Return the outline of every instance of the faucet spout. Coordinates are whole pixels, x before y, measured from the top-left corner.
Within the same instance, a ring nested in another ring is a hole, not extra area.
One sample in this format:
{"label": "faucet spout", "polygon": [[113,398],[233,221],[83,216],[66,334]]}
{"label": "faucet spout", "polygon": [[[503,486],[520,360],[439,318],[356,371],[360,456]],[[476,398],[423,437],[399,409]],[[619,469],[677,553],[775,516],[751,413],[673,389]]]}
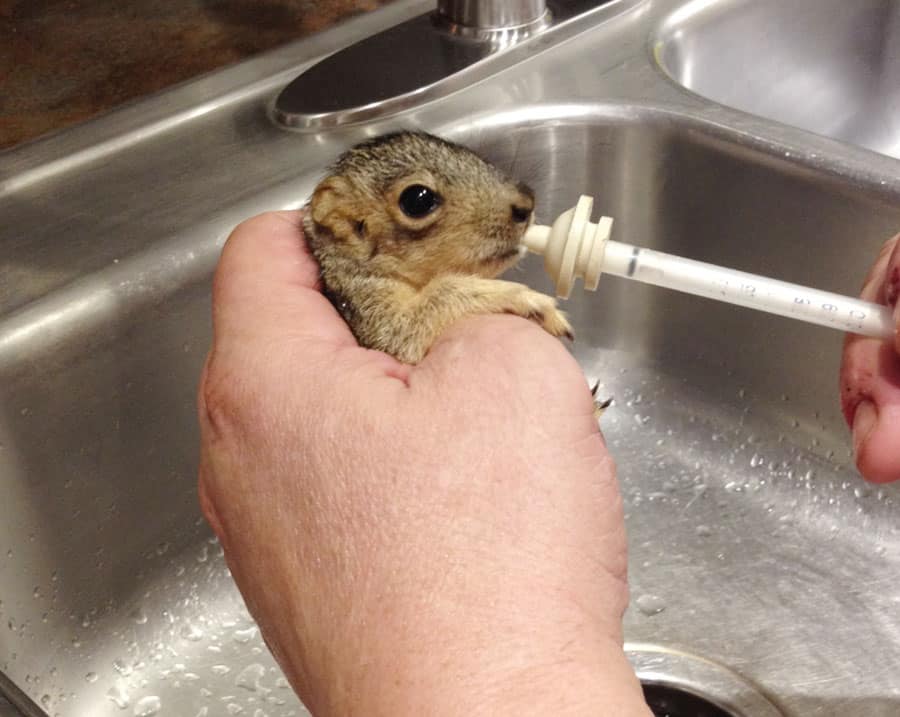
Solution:
{"label": "faucet spout", "polygon": [[530,25],[541,22],[547,14],[546,0],[438,0],[437,14],[440,19],[451,25],[478,31],[505,29]]}

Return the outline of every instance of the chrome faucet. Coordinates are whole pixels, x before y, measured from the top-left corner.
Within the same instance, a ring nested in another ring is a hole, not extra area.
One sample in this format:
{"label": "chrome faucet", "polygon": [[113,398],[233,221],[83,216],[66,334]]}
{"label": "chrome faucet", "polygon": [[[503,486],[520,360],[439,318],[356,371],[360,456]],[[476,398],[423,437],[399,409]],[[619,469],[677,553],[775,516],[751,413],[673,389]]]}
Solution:
{"label": "chrome faucet", "polygon": [[[454,92],[592,27],[613,8],[638,4],[643,0],[437,0],[437,9],[365,39],[327,57],[293,80],[279,95],[274,106],[274,117],[283,125],[299,130],[316,131],[383,118]],[[532,44],[538,36],[542,42]]]}

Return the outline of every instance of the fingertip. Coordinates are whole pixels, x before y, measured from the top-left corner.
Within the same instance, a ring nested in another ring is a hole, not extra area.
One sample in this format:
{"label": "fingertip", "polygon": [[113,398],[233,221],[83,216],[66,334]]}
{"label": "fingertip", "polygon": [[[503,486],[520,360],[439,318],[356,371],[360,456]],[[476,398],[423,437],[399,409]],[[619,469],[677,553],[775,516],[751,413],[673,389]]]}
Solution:
{"label": "fingertip", "polygon": [[864,399],[857,407],[853,424],[853,442],[857,468],[865,479],[874,483],[888,483],[900,479],[900,452],[896,449],[900,440],[900,406],[888,406],[878,407],[872,402]]}

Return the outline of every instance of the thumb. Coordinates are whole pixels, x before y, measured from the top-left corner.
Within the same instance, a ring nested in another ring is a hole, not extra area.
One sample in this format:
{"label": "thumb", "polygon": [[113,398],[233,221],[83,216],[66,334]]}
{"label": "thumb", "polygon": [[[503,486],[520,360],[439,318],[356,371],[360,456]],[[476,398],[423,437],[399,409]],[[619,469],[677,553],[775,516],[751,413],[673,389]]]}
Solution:
{"label": "thumb", "polygon": [[213,321],[214,345],[219,350],[237,346],[256,346],[261,341],[268,343],[275,339],[301,338],[313,343],[324,343],[336,347],[356,345],[354,337],[331,304],[320,292],[319,269],[304,240],[302,228],[302,213],[298,211],[284,211],[263,214],[243,222],[232,232],[225,245],[213,280]]}

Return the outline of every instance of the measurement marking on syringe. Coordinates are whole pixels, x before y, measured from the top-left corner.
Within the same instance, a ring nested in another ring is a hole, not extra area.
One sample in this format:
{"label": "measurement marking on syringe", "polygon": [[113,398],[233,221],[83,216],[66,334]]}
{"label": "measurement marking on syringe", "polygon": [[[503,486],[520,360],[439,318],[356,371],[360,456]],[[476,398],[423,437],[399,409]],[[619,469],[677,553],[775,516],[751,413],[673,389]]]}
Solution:
{"label": "measurement marking on syringe", "polygon": [[637,258],[641,251],[640,247],[634,247],[631,255],[629,264],[626,273],[627,277],[631,277],[634,275],[637,265]]}

